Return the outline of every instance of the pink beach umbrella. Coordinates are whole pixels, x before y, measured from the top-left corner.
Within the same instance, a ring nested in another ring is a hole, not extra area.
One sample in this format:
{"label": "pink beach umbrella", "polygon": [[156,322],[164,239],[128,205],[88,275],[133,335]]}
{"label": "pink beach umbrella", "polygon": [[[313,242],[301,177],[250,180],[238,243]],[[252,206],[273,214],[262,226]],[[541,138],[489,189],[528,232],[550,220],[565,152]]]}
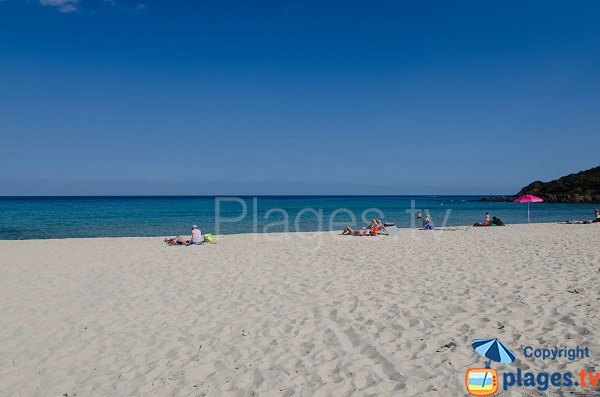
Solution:
{"label": "pink beach umbrella", "polygon": [[532,195],[527,194],[517,198],[512,201],[522,203],[527,203],[528,205],[528,212],[527,210],[528,218],[528,223],[530,223],[530,203],[537,203],[545,201],[542,198]]}

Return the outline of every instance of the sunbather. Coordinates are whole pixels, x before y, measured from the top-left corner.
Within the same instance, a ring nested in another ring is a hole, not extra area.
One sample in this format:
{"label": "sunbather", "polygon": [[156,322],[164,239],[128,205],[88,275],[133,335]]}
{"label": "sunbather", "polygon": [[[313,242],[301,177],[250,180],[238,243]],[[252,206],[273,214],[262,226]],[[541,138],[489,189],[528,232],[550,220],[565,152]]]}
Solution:
{"label": "sunbather", "polygon": [[585,220],[568,220],[562,223],[567,224],[590,224],[594,222],[595,221]]}
{"label": "sunbather", "polygon": [[369,235],[373,236],[377,235],[379,231],[379,227],[375,226],[368,229],[360,229],[354,230],[348,226],[347,225],[340,235],[345,235],[364,236]]}
{"label": "sunbather", "polygon": [[175,245],[198,244],[202,244],[203,240],[203,237],[200,230],[197,225],[192,225],[192,232],[191,239],[187,240],[180,236],[177,236],[169,238],[165,238],[164,241],[168,245]]}
{"label": "sunbather", "polygon": [[179,236],[174,236],[176,237],[165,238],[164,241],[167,245],[184,245],[188,242],[183,237]]}

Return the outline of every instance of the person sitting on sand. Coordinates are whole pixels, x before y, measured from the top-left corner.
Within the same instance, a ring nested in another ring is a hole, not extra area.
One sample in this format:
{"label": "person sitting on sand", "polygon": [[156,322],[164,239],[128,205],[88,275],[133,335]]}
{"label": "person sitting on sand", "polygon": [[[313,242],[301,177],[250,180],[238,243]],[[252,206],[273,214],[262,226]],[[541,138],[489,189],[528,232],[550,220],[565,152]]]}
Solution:
{"label": "person sitting on sand", "polygon": [[430,216],[428,213],[425,217],[425,218],[423,221],[423,229],[426,230],[432,230],[433,228],[433,224],[432,226]]}
{"label": "person sitting on sand", "polygon": [[192,235],[191,240],[187,241],[187,243],[192,244],[201,244],[203,240],[203,238],[200,230],[197,225],[193,225],[192,228]]}
{"label": "person sitting on sand", "polygon": [[374,236],[378,234],[381,229],[382,229],[383,225],[380,220],[379,222],[379,219],[377,225],[374,226],[370,228],[370,234]]}
{"label": "person sitting on sand", "polygon": [[598,208],[596,208],[595,211],[595,218],[594,222],[600,222],[600,212]]}
{"label": "person sitting on sand", "polygon": [[491,222],[489,213],[487,212],[486,211],[485,222],[485,223],[478,222],[472,225],[475,227],[490,226],[491,226]]}

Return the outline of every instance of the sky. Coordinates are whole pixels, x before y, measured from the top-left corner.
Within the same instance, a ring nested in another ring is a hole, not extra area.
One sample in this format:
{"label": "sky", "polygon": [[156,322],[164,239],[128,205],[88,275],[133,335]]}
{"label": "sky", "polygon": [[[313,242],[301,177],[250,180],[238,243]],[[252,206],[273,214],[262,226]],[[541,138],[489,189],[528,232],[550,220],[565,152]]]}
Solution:
{"label": "sky", "polygon": [[596,1],[309,1],[0,0],[0,195],[325,194],[512,194],[534,180],[548,180],[599,165],[600,110],[600,2]]}

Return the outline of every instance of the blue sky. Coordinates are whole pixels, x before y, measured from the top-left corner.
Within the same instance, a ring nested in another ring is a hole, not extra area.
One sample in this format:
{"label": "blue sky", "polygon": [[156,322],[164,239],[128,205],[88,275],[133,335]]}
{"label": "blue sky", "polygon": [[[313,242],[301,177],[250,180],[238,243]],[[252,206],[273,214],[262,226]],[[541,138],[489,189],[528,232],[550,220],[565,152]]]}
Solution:
{"label": "blue sky", "polygon": [[294,1],[223,1],[213,2],[94,0],[0,0],[0,195],[41,194],[427,194],[511,194],[535,179],[547,180],[597,165],[600,115],[600,1],[408,1],[354,2]]}

